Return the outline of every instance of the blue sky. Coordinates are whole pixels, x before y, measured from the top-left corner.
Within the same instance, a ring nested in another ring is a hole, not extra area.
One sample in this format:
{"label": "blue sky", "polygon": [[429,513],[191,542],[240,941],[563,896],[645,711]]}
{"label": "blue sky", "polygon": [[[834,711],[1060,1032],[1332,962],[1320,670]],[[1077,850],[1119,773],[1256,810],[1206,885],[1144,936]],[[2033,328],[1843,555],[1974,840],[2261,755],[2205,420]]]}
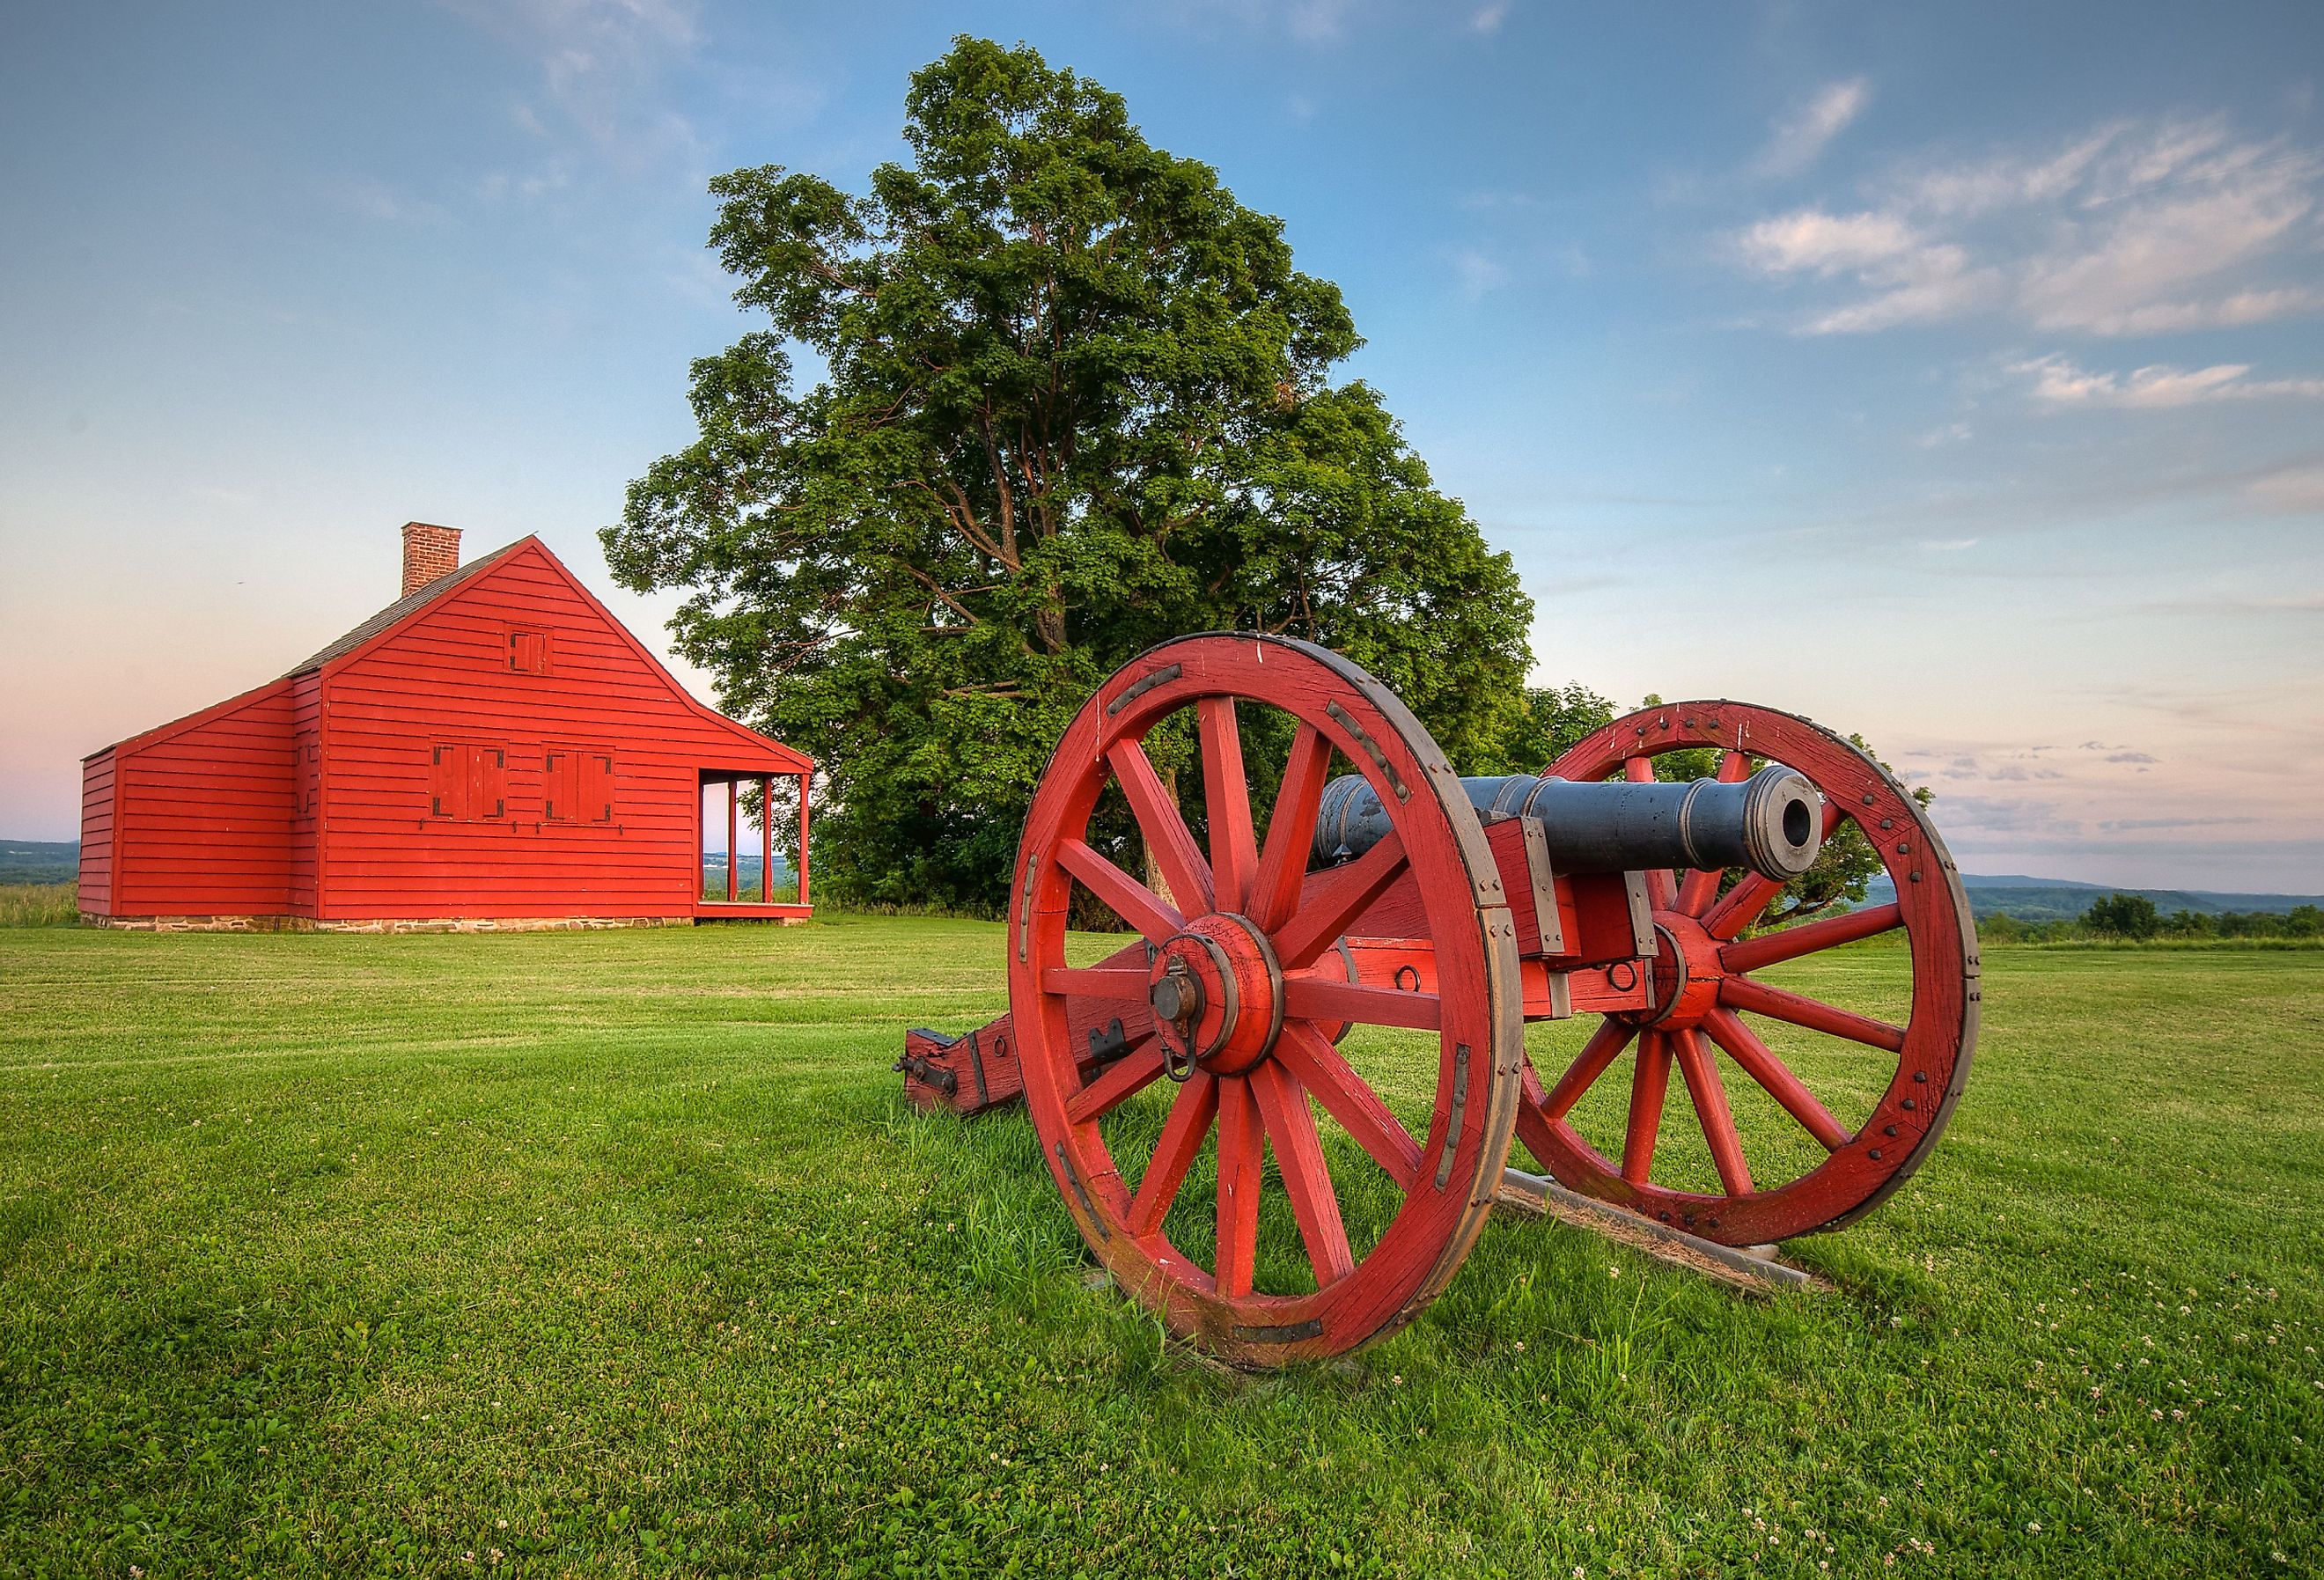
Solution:
{"label": "blue sky", "polygon": [[856,187],[899,143],[904,79],[964,29],[1028,43],[1120,91],[1154,142],[1213,164],[1246,204],[1282,217],[1303,268],[1340,282],[1370,342],[1355,362],[1535,593],[1537,673],[1615,694],[1742,696],[1861,732],[1939,796],[1938,817],[1964,866],[2129,883],[2324,892],[2324,9],[2304,4],[2178,7],[1268,4],[750,6],[653,0],[136,8],[18,3],[0,25],[0,834],[70,837],[80,753],[275,674],[392,595],[398,524],[413,517],[464,527],[474,552],[537,531],[650,640],[669,605],[610,587],[594,540],[632,476],[686,439],[685,365],[745,328],[706,248],[711,174],[774,162]]}

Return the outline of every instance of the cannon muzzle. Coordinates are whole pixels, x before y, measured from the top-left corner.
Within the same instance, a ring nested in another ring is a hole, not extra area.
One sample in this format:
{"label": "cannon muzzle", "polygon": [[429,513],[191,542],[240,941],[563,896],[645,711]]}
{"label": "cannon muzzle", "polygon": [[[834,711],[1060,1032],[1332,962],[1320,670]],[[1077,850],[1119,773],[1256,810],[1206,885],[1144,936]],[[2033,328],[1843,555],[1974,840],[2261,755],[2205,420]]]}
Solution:
{"label": "cannon muzzle", "polygon": [[[1747,780],[1732,782],[1709,779],[1686,782],[1576,781],[1529,775],[1464,778],[1462,783],[1480,816],[1527,816],[1540,821],[1553,864],[1561,873],[1593,873],[1679,867],[1707,869],[1740,866],[1778,882],[1797,876],[1815,862],[1822,841],[1822,807],[1816,789],[1797,771],[1772,762]],[[1362,855],[1386,836],[1391,827],[1378,797],[1362,776],[1351,774],[1333,781],[1324,789],[1313,852],[1320,862],[1329,865]]]}

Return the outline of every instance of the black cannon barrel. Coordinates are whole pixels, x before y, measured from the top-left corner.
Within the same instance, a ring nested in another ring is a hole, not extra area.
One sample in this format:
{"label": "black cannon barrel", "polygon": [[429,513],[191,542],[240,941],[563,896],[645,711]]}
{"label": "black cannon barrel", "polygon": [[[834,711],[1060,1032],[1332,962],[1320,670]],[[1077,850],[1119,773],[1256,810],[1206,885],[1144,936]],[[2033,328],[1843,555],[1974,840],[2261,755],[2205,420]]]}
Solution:
{"label": "black cannon barrel", "polygon": [[[1806,871],[1821,851],[1822,815],[1818,793],[1803,775],[1774,762],[1742,781],[1585,782],[1528,775],[1463,778],[1468,797],[1481,815],[1530,816],[1540,821],[1554,866],[1562,873],[1614,872],[1671,867],[1745,867],[1775,880],[1788,879]],[[1360,774],[1336,778],[1324,790],[1313,850],[1326,865],[1364,854],[1389,831],[1390,824],[1375,792]]]}

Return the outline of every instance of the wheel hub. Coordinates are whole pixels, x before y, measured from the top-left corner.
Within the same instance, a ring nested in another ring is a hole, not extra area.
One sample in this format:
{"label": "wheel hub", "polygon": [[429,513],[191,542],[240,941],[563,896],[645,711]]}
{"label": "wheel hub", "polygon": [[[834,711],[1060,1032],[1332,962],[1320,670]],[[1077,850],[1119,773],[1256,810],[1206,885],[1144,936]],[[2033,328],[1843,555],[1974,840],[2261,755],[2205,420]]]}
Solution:
{"label": "wheel hub", "polygon": [[1220,1076],[1248,1071],[1270,1054],[1283,1022],[1283,975],[1272,948],[1262,932],[1244,916],[1221,911],[1197,919],[1156,949],[1148,972],[1149,995],[1168,1075],[1183,1082],[1198,1064]]}
{"label": "wheel hub", "polygon": [[1655,1008],[1634,1017],[1636,1023],[1668,1030],[1696,1027],[1717,1003],[1720,981],[1725,974],[1720,959],[1720,945],[1697,919],[1676,911],[1657,911],[1654,921],[1658,950],[1652,966]]}

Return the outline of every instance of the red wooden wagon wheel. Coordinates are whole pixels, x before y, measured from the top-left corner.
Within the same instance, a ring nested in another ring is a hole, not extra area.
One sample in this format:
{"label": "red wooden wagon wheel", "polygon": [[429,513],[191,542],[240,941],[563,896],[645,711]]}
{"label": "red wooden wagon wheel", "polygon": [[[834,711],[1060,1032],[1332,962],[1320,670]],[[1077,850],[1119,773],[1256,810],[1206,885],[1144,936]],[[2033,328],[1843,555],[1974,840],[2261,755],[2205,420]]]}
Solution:
{"label": "red wooden wagon wheel", "polygon": [[[1872,1209],[1908,1178],[1937,1141],[1966,1083],[1978,1021],[1978,960],[1971,915],[1951,859],[1917,802],[1859,749],[1809,721],[1766,708],[1720,700],[1656,707],[1618,720],[1576,744],[1545,772],[1569,780],[1653,779],[1655,757],[1685,748],[1721,748],[1720,779],[1746,778],[1752,756],[1782,762],[1805,775],[1823,795],[1825,837],[1852,821],[1874,847],[1896,891],[1894,902],[1741,938],[1778,892],[1779,882],[1748,873],[1721,894],[1721,871],[1648,873],[1659,949],[1655,1012],[1609,1015],[1547,1091],[1528,1067],[1517,1134],[1554,1178],[1570,1188],[1738,1246],[1843,1226]],[[1908,934],[1912,971],[1911,1014],[1899,1027],[1759,981],[1765,968],[1899,928]],[[1743,1018],[1748,1012],[1827,1035],[1894,1072],[1868,1117],[1846,1122],[1781,1060]],[[1752,1176],[1722,1085],[1719,1052],[1770,1095],[1829,1154],[1819,1165],[1778,1184]],[[1723,1189],[1716,1194],[1672,1188],[1654,1180],[1656,1140],[1675,1064]],[[1630,1098],[1620,1160],[1600,1155],[1568,1120],[1578,1100],[1629,1051]]]}
{"label": "red wooden wagon wheel", "polygon": [[[1306,642],[1215,633],[1163,643],[1112,676],[1072,722],[1036,790],[1020,847],[1009,942],[1011,1003],[1028,1104],[1049,1166],[1081,1234],[1116,1280],[1181,1335],[1236,1363],[1269,1364],[1343,1353],[1402,1326],[1450,1280],[1489,1215],[1511,1139],[1523,1060],[1517,952],[1494,862],[1460,782],[1420,723],[1384,688],[1350,661]],[[1353,919],[1409,868],[1423,897],[1438,977],[1434,993],[1355,984],[1336,943]],[[1333,1041],[1348,1022],[1436,1032],[1434,1109],[1417,1134]],[[1306,871],[1320,798],[1336,751],[1364,774],[1390,811],[1394,833],[1360,858],[1311,876]],[[1200,848],[1141,744],[1167,715],[1194,709],[1211,848]],[[1237,709],[1251,723],[1259,706],[1288,715],[1296,728],[1262,848],[1255,834]],[[1088,844],[1092,813],[1108,782],[1119,784],[1169,892],[1157,893]],[[1096,967],[1066,964],[1067,906],[1077,884],[1144,938]],[[1119,1156],[1101,1125],[1135,1095],[1166,1078],[1176,1082],[1154,1140],[1118,1125]],[[1165,1221],[1207,1150],[1216,1176],[1215,1211],[1176,1222],[1199,1255],[1176,1245]],[[1368,1252],[1355,1250],[1341,1209],[1352,1187],[1369,1205],[1397,1201]],[[1269,1266],[1312,1270],[1312,1288],[1258,1289],[1263,1235]],[[1316,1108],[1355,1145],[1325,1142]],[[1110,1039],[1084,1031],[1120,1021]],[[1327,1153],[1343,1154],[1336,1184]]]}

